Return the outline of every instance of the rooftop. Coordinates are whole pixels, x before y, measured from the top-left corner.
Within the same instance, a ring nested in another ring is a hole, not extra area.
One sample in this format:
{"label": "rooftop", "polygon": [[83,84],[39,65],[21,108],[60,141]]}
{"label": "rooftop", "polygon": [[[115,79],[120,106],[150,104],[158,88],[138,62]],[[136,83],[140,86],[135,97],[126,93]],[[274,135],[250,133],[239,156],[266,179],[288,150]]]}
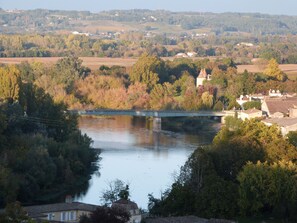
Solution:
{"label": "rooftop", "polygon": [[252,114],[257,113],[262,111],[254,108],[253,109],[243,110],[242,113],[248,114]]}
{"label": "rooftop", "polygon": [[290,126],[296,124],[297,124],[297,118],[292,118],[287,117],[283,118],[277,118],[267,119],[263,120],[263,122],[271,124],[277,124],[278,126],[285,127]]}
{"label": "rooftop", "polygon": [[199,72],[198,78],[207,78],[207,74],[206,69],[201,69],[200,74]]}
{"label": "rooftop", "polygon": [[55,212],[66,211],[76,210],[87,211],[94,211],[99,206],[94,205],[77,202],[74,202],[70,203],[60,203],[41,205],[37,205],[24,207],[24,210],[28,212],[29,216],[37,216],[43,213]]}
{"label": "rooftop", "polygon": [[293,98],[269,98],[265,99],[265,101],[269,110],[270,114],[273,114],[277,112],[281,112],[285,114],[287,114],[289,110],[289,108],[291,108],[297,105],[297,98],[295,97],[291,97]]}

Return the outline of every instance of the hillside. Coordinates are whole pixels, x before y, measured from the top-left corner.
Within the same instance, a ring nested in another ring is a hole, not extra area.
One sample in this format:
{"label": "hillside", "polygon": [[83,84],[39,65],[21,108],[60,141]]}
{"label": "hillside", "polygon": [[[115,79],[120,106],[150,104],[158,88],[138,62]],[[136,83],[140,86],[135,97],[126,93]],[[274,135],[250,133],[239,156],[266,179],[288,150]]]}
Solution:
{"label": "hillside", "polygon": [[161,10],[152,11],[150,10],[121,10],[105,11],[97,13],[93,13],[86,11],[67,11],[45,10],[41,9],[35,10],[4,10],[0,9],[0,32],[6,34],[11,33],[58,33],[68,32],[76,30],[82,32],[89,32],[95,35],[101,32],[136,31],[163,33],[170,33],[174,34],[183,32],[200,33],[214,33],[218,35],[227,32],[252,33],[256,35],[271,34],[297,34],[297,16],[291,16],[269,15],[257,13],[212,13],[190,12],[173,12]]}

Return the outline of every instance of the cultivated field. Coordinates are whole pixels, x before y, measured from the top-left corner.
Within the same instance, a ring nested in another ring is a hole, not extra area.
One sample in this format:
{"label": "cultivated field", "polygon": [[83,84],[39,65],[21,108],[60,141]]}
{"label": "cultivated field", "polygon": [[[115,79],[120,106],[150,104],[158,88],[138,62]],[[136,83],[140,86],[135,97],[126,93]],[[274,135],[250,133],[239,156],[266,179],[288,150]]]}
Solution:
{"label": "cultivated field", "polygon": [[[295,80],[297,76],[297,64],[281,64],[280,67],[283,72],[287,74],[290,79],[294,79]],[[263,71],[265,68],[261,66],[257,65],[238,65],[237,68],[239,73],[245,72],[243,71],[246,70],[249,72],[253,72],[255,73],[259,72],[263,72]]]}
{"label": "cultivated field", "polygon": [[[120,66],[131,67],[137,60],[138,59],[128,58],[106,58],[86,57],[79,58],[83,60],[83,65],[89,67],[89,68],[94,70],[99,68],[100,66],[104,65],[109,66],[116,65]],[[39,57],[35,58],[0,58],[0,63],[7,64],[18,64],[22,62],[28,61],[29,62],[41,62],[47,64],[52,64],[56,63],[58,59],[61,59],[58,57],[43,57],[37,58]]]}

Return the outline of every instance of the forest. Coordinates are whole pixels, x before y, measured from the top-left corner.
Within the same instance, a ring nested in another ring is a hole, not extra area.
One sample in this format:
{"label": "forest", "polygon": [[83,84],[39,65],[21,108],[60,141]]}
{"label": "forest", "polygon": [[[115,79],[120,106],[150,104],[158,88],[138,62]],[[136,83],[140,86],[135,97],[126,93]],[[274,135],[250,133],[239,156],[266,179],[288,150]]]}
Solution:
{"label": "forest", "polygon": [[99,154],[91,149],[91,139],[79,131],[77,117],[69,113],[65,104],[61,103],[55,103],[51,96],[41,88],[21,78],[21,71],[14,65],[0,66],[0,209],[12,202],[19,201],[24,205],[39,204],[64,200],[65,196],[69,194],[74,195],[82,192],[88,188],[88,181],[90,177],[98,168],[96,163],[99,159]]}
{"label": "forest", "polygon": [[[84,29],[86,23],[101,22],[108,23],[109,21],[116,22],[123,24],[129,24],[134,27],[135,31],[138,27],[142,30],[148,30],[148,27],[155,29],[161,24],[167,27],[181,27],[180,31],[185,31],[201,29],[207,29],[217,34],[232,32],[239,32],[259,34],[297,34],[296,16],[275,15],[271,15],[256,13],[220,13],[198,12],[173,12],[162,10],[118,10],[104,11],[96,13],[92,13],[87,11],[64,11],[39,9],[33,10],[0,10],[0,29],[1,33],[29,33],[33,31],[36,33],[50,33],[65,30]],[[94,31],[100,32],[100,28]]]}
{"label": "forest", "polygon": [[155,216],[183,216],[194,215],[207,218],[218,218],[240,220],[247,218],[252,222],[263,222],[264,219],[282,219],[278,222],[296,222],[297,217],[296,213],[297,203],[297,183],[296,175],[297,171],[296,160],[297,156],[296,143],[296,132],[291,132],[287,138],[283,138],[276,126],[267,127],[259,121],[255,120],[250,120],[242,121],[232,117],[229,117],[226,124],[215,137],[211,145],[200,147],[191,155],[181,170],[175,181],[169,189],[165,191],[160,199],[155,198],[153,195],[149,195],[150,202],[149,203],[150,213]]}
{"label": "forest", "polygon": [[208,34],[202,37],[196,37],[195,34],[185,34],[181,33],[177,36],[173,36],[165,33],[157,34],[148,37],[142,32],[126,32],[119,34],[116,38],[106,39],[105,37],[67,34],[48,34],[44,35],[38,34],[29,34],[23,35],[13,34],[4,34],[0,35],[0,57],[66,57],[72,55],[79,57],[101,57],[124,58],[138,58],[144,53],[161,57],[175,57],[179,53],[195,52],[195,58],[232,58],[236,64],[249,64],[253,63],[254,59],[262,59],[269,60],[273,58],[279,63],[284,64],[297,64],[297,46],[296,41],[297,39],[295,35],[284,36],[280,35],[256,35],[230,34],[223,34],[219,36],[212,34]]}

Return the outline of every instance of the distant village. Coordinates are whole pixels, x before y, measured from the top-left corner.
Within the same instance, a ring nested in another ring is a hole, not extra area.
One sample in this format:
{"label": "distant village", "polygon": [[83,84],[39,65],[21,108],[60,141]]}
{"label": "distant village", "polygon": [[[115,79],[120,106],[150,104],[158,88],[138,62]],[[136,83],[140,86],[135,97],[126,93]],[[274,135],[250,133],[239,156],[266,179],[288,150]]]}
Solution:
{"label": "distant village", "polygon": [[[235,101],[241,106],[241,110],[238,113],[238,118],[243,120],[248,119],[257,118],[261,119],[264,124],[268,126],[277,125],[284,136],[288,134],[291,131],[297,131],[297,94],[288,92],[286,93],[282,93],[278,90],[270,89],[267,95],[259,94],[242,95]],[[211,75],[207,73],[205,69],[202,69],[196,79],[196,87],[203,86],[204,82],[211,80]],[[253,101],[257,101],[261,103],[261,111],[255,108],[244,110],[243,106],[245,102],[250,102]]]}

